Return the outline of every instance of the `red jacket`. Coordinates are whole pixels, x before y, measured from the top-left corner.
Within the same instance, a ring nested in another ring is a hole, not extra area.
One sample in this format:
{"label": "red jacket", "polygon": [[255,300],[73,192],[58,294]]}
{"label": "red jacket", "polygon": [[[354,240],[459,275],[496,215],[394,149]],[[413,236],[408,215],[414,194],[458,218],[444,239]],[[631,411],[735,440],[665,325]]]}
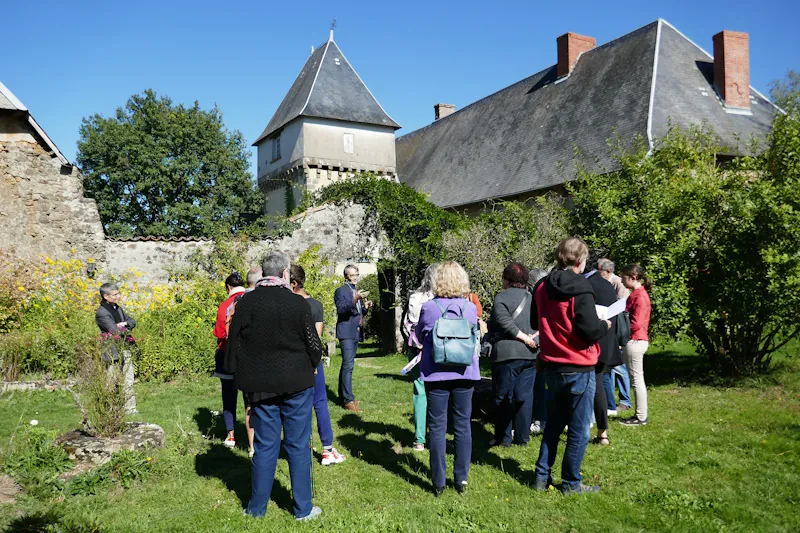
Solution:
{"label": "red jacket", "polygon": [[640,287],[632,291],[626,302],[626,311],[630,314],[631,334],[631,340],[640,340],[649,341],[648,331],[651,313],[651,304],[649,296],[644,287]]}
{"label": "red jacket", "polygon": [[217,315],[215,326],[213,330],[213,334],[218,340],[218,349],[224,352],[226,348],[227,338],[227,333],[225,325],[228,312],[231,305],[236,298],[244,293],[244,289],[233,293],[224,301],[219,305]]}
{"label": "red jacket", "polygon": [[594,306],[594,295],[588,280],[570,271],[554,271],[536,289],[535,298],[538,315],[540,350],[539,360],[554,367],[591,367],[597,364],[600,353],[600,347],[597,340],[604,336],[608,329],[606,323],[598,318]]}

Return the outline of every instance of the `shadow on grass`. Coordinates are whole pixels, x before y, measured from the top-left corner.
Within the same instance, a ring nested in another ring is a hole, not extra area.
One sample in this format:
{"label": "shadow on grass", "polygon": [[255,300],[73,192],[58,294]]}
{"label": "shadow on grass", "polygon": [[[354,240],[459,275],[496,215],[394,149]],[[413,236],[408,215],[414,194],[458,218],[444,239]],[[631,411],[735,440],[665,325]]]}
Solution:
{"label": "shadow on grass", "polygon": [[[339,420],[338,427],[356,430],[353,432],[339,435],[337,440],[347,447],[351,454],[369,463],[380,467],[402,479],[410,484],[415,485],[427,491],[431,488],[428,476],[429,471],[428,466],[415,456],[396,452],[394,448],[398,442],[408,439],[409,432],[396,425],[379,422],[366,421],[353,414],[346,414]],[[371,435],[380,437],[380,440],[374,440],[367,437]]]}
{"label": "shadow on grass", "polygon": [[16,518],[9,523],[4,531],[12,533],[33,532],[60,531],[95,533],[99,533],[107,531],[99,522],[93,520],[66,518],[60,513],[52,509],[47,511],[34,513]]}
{"label": "shadow on grass", "polygon": [[[489,446],[489,442],[493,437],[492,433],[486,429],[485,424],[476,423],[472,423],[472,438],[473,442],[472,461],[473,464],[484,464],[492,467],[512,477],[524,486],[532,486],[536,478],[534,469],[529,470],[523,469],[518,460],[511,458],[504,458],[497,455]],[[540,444],[540,439],[534,439],[533,435],[526,448],[529,453],[538,455],[538,451]]]}
{"label": "shadow on grass", "polygon": [[[244,508],[250,500],[251,492],[251,463],[249,459],[241,456],[222,444],[215,443],[203,454],[196,456],[195,461],[195,470],[198,475],[205,477],[214,477],[219,479],[226,485],[227,489],[235,493]],[[291,493],[276,478],[274,482],[270,499],[280,508],[293,513]]]}
{"label": "shadow on grass", "polygon": [[676,384],[681,386],[694,384],[703,385],[720,385],[724,384],[719,376],[715,374],[707,359],[701,355],[683,353],[675,351],[661,351],[650,355],[645,355],[644,364],[644,374],[647,385],[658,386],[663,385]]}

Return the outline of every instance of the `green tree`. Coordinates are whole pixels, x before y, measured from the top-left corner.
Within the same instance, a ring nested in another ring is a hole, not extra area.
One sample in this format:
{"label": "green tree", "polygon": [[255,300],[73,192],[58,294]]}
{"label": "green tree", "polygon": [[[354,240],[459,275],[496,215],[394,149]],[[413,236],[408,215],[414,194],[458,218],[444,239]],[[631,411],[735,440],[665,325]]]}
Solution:
{"label": "green tree", "polygon": [[774,80],[769,84],[770,90],[770,97],[772,101],[783,109],[787,111],[791,108],[800,106],[800,72],[790,69],[787,72],[783,80]]}
{"label": "green tree", "polygon": [[656,334],[676,335],[684,332],[726,375],[754,374],[768,369],[773,353],[800,333],[800,260],[800,110],[795,108],[790,114],[777,116],[765,150],[760,155],[739,157],[725,165],[720,165],[713,132],[698,130],[685,134],[673,129],[649,156],[643,144],[635,154],[618,154],[620,170],[602,177],[581,170],[578,182],[567,185],[573,196],[573,230],[621,265],[637,261],[652,276],[653,328]]}
{"label": "green tree", "polygon": [[241,133],[225,129],[220,109],[202,110],[197,101],[190,108],[149,90],[134,96],[109,119],[97,113],[81,122],[77,161],[84,174],[84,185],[88,194],[96,200],[104,227],[108,236],[123,237],[150,235],[175,236],[206,236],[223,227],[236,231],[259,216],[263,203],[249,171],[248,147]]}

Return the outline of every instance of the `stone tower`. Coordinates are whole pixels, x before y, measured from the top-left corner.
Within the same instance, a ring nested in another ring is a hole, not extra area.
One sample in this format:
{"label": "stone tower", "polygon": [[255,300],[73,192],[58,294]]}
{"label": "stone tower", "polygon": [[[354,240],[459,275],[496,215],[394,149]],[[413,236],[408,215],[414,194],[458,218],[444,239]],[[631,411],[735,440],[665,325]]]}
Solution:
{"label": "stone tower", "polygon": [[335,42],[332,30],[328,41],[312,53],[275,113],[255,143],[258,154],[258,185],[265,195],[265,212],[269,215],[282,215],[293,210],[306,191],[312,192],[330,183],[362,171],[368,171],[396,180],[395,147],[395,131],[401,127],[386,113],[347,60]]}

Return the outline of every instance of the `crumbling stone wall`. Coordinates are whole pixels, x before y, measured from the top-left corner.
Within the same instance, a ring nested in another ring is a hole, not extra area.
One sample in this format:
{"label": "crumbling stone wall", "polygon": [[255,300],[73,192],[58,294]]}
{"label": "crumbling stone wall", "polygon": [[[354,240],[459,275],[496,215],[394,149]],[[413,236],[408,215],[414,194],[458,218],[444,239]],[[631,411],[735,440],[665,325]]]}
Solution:
{"label": "crumbling stone wall", "polygon": [[[377,225],[377,220],[369,220],[362,205],[356,204],[344,205],[326,205],[312,209],[295,217],[300,226],[290,236],[273,240],[264,240],[253,245],[248,252],[248,262],[253,265],[259,264],[267,250],[277,250],[285,252],[293,259],[312,246],[319,245],[321,254],[330,258],[336,269],[340,270],[343,264],[349,262],[357,263],[364,274],[375,272],[374,265],[386,252],[386,242]],[[210,241],[189,239],[140,238],[129,240],[106,240],[106,271],[111,274],[120,275],[133,268],[142,275],[138,279],[140,283],[162,283],[168,280],[170,272],[188,264],[191,256],[198,250],[207,251],[210,246]]]}
{"label": "crumbling stone wall", "polygon": [[0,114],[0,247],[13,248],[19,257],[37,260],[44,255],[56,258],[65,258],[73,256],[85,261],[92,257],[99,265],[105,262],[105,237],[95,201],[84,197],[82,178],[78,170],[70,166],[62,166],[59,160],[51,156],[39,141],[23,114]]}

